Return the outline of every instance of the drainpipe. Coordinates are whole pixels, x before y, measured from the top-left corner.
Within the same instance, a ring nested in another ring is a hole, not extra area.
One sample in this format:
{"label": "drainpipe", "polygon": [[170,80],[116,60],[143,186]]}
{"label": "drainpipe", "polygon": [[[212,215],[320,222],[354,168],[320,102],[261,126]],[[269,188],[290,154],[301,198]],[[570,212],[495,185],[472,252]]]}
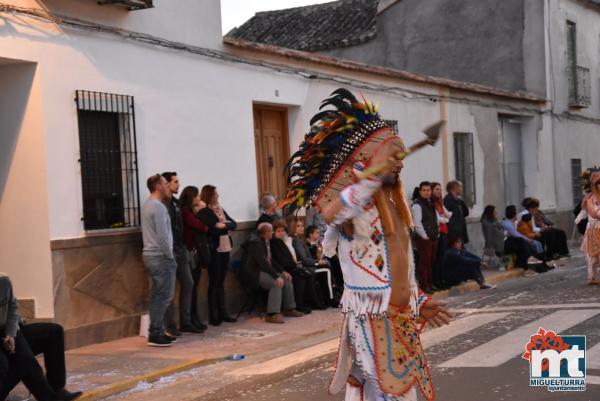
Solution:
{"label": "drainpipe", "polygon": [[[445,188],[449,180],[449,171],[448,138],[448,133],[447,128],[448,124],[444,124],[442,128],[440,133],[442,145],[442,154],[443,176],[443,188]],[[444,88],[440,88],[438,92],[439,94],[439,110],[440,120],[447,120],[447,103],[446,99],[449,94],[449,89]]]}

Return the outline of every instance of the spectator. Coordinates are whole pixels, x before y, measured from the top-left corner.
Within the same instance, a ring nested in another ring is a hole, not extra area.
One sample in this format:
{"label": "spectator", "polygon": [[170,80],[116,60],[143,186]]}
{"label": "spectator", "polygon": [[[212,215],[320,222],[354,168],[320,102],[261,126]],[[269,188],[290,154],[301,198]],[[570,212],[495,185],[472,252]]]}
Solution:
{"label": "spectator", "polygon": [[469,210],[466,204],[462,198],[463,187],[461,181],[449,181],[446,187],[447,192],[448,192],[444,199],[444,205],[448,211],[452,213],[448,223],[448,236],[459,236],[463,241],[463,245],[469,243],[469,239],[467,231],[467,226],[466,219],[469,215]]}
{"label": "spectator", "polygon": [[307,227],[314,226],[318,228],[320,234],[319,241],[323,241],[323,235],[327,227],[317,207],[307,208],[305,217],[304,226]]}
{"label": "spectator", "polygon": [[436,211],[438,223],[438,230],[439,234],[435,259],[432,271],[433,282],[435,289],[444,289],[449,287],[445,282],[442,270],[443,268],[443,260],[447,246],[448,222],[452,215],[445,207],[443,203],[443,197],[441,184],[436,182],[431,183],[432,191],[432,195],[431,199]]}
{"label": "spectator", "polygon": [[206,207],[206,204],[201,200],[198,188],[194,186],[189,186],[183,189],[179,202],[184,226],[183,235],[186,248],[188,252],[188,267],[191,273],[193,282],[191,297],[190,317],[190,321],[186,323],[182,323],[181,331],[186,332],[202,332],[207,330],[207,326],[201,322],[197,309],[197,295],[201,274],[201,266],[207,267],[210,260],[210,252],[206,236],[208,228],[197,216],[198,212]]}
{"label": "spectator", "polygon": [[[188,329],[192,329],[191,322],[191,300],[192,296],[193,280],[191,272],[189,268],[188,253],[183,240],[183,221],[177,198],[175,196],[179,191],[180,183],[176,172],[165,172],[161,174],[167,182],[168,192],[168,199],[165,203],[169,214],[171,225],[173,241],[173,251],[177,266],[176,277],[180,284],[179,299],[180,325]],[[181,337],[182,333],[177,327],[175,316],[175,305],[174,299],[167,310],[165,324],[170,335],[176,337]],[[190,332],[196,332],[199,330],[193,330]]]}
{"label": "spectator", "polygon": [[2,334],[2,347],[0,351],[0,381],[4,400],[8,393],[19,381],[23,381],[24,384],[37,400],[45,401],[73,400],[82,393],[71,393],[64,391],[62,395],[57,394],[50,386],[43,371],[18,325],[19,319],[18,303],[14,295],[12,284],[8,276],[0,273],[0,300],[4,300],[0,305],[0,330]]}
{"label": "spectator", "polygon": [[544,225],[543,228],[537,225],[537,223],[545,219],[542,213],[536,221],[535,216],[539,216],[541,212],[539,209],[540,204],[538,199],[528,197],[523,200],[522,204],[525,209],[520,212],[518,216],[520,218],[526,214],[531,214],[533,218],[530,223],[534,232],[540,234],[540,241],[545,248],[545,259],[555,259],[568,256],[568,247],[566,241],[566,235],[564,231],[555,229],[549,225]]}
{"label": "spectator", "polygon": [[212,325],[220,325],[222,322],[233,323],[238,320],[228,314],[226,306],[226,299],[224,286],[226,275],[230,265],[230,256],[233,246],[230,231],[237,229],[237,224],[226,212],[221,206],[219,202],[219,194],[214,185],[205,185],[201,191],[201,200],[208,206],[199,212],[200,219],[208,226],[209,242],[211,253],[210,262],[208,271],[209,279],[208,294],[209,316],[209,323]]}
{"label": "spectator", "polygon": [[493,249],[495,254],[499,257],[502,256],[504,249],[504,229],[498,220],[495,206],[491,205],[487,205],[484,209],[484,211],[481,217],[482,231],[485,242],[484,249]]}
{"label": "spectator", "polygon": [[259,225],[256,233],[252,233],[242,245],[244,253],[240,275],[245,284],[252,288],[256,288],[260,287],[269,290],[267,306],[267,313],[266,322],[280,324],[284,323],[284,316],[295,317],[304,316],[301,312],[297,311],[294,296],[294,290],[292,281],[287,278],[280,266],[272,263],[272,256],[270,248],[270,241],[273,236],[273,228],[270,223],[264,222]]}
{"label": "spectator", "polygon": [[463,249],[462,238],[458,237],[449,237],[449,247],[445,254],[444,263],[444,271],[446,278],[450,285],[455,285],[468,280],[473,280],[477,282],[481,289],[492,289],[496,287],[486,284],[480,267],[485,265],[479,257]]}
{"label": "spectator", "polygon": [[529,213],[522,215],[521,220],[517,224],[517,228],[518,232],[522,234],[530,240],[530,244],[534,250],[535,254],[543,254],[544,252],[543,245],[537,240],[542,236],[538,233],[534,232],[531,223],[532,217]]}
{"label": "spectator", "polygon": [[552,259],[556,259],[564,257],[570,257],[567,242],[567,237],[565,231],[556,228],[554,222],[547,218],[539,208],[540,207],[540,203],[538,199],[533,198],[531,201],[531,205],[533,208],[532,216],[534,225],[537,226],[542,234],[542,238],[546,238],[548,242],[551,254],[547,255]]}
{"label": "spectator", "polygon": [[143,240],[143,262],[149,274],[150,283],[149,296],[149,308],[150,322],[148,342],[149,346],[165,347],[170,346],[175,341],[174,337],[165,334],[165,328],[164,323],[167,310],[173,299],[177,266],[173,252],[173,237],[170,219],[165,203],[170,200],[170,193],[166,179],[157,173],[147,179],[147,186],[151,194],[142,207],[141,214],[141,225]]}
{"label": "spectator", "polygon": [[316,243],[320,234],[318,229],[309,227],[311,233],[312,239],[315,243],[314,250],[305,237],[305,229],[304,223],[300,220],[296,219],[291,226],[294,236],[292,244],[299,259],[303,265],[316,273],[316,285],[319,302],[318,309],[325,309],[329,305],[336,305],[333,292],[333,273],[329,261],[323,258],[317,258],[318,251]]}
{"label": "spectator", "polygon": [[297,259],[292,243],[292,239],[288,237],[286,229],[287,225],[284,220],[276,220],[273,225],[274,235],[270,242],[273,265],[278,265],[277,270],[283,270],[285,278],[292,280],[296,304],[296,309],[305,314],[310,314],[312,310],[309,304],[318,309],[323,309],[317,296],[315,285],[315,274],[314,270],[304,266]]}
{"label": "spectator", "polygon": [[275,196],[271,193],[266,193],[261,196],[260,202],[260,207],[261,215],[257,221],[256,226],[260,225],[261,223],[266,222],[273,224],[274,221],[279,218],[277,211],[277,201]]}
{"label": "spectator", "polygon": [[[64,332],[61,325],[53,323],[33,323],[31,324],[20,324],[20,331],[35,356],[43,354],[46,373],[46,379],[57,398],[64,400],[74,400],[78,398],[82,395],[82,391],[70,392],[65,388],[66,382],[66,368],[64,344]],[[1,384],[0,391],[0,400],[4,400],[22,378],[15,374],[11,374],[4,380],[0,380]]]}
{"label": "spectator", "polygon": [[[534,252],[530,244],[531,240],[516,230],[517,214],[516,206],[510,204],[506,209],[504,218],[501,223],[502,227],[505,231],[507,236],[504,246],[504,254],[516,254],[516,267],[527,269],[528,265],[528,261]],[[548,269],[544,262],[541,266],[539,265],[536,266],[536,271],[541,272],[546,272]]]}
{"label": "spectator", "polygon": [[418,255],[417,267],[416,268],[417,279],[422,290],[428,293],[433,293],[432,267],[435,261],[438,232],[438,222],[435,208],[431,201],[431,183],[424,181],[415,190],[413,194],[413,203],[411,207],[416,235],[416,239],[415,243]]}

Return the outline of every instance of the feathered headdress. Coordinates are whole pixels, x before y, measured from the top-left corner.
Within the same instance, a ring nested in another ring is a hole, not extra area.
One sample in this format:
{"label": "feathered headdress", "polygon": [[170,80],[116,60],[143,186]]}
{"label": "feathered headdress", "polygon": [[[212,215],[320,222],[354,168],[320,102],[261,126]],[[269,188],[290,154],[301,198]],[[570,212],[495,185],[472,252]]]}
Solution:
{"label": "feathered headdress", "polygon": [[594,185],[600,178],[600,168],[595,166],[585,170],[582,174],[581,178],[583,185],[583,190],[587,193],[591,193],[594,189]]}
{"label": "feathered headdress", "polygon": [[[396,135],[378,115],[378,105],[364,99],[360,101],[347,89],[341,88],[336,90],[322,102],[318,112],[310,121],[311,127],[300,147],[291,157],[286,167],[288,179],[288,190],[286,198],[281,202],[281,206],[294,210],[303,207],[312,207],[318,204],[321,197],[333,200],[333,195],[327,191],[340,191],[353,180],[352,169],[357,167],[356,162],[366,163],[375,147],[387,139]],[[335,108],[324,110],[328,105]]]}

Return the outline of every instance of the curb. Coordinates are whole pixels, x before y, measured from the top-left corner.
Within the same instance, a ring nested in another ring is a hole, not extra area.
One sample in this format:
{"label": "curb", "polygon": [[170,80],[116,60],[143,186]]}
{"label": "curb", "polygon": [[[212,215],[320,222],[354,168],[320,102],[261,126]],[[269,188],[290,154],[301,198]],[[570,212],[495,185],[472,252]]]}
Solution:
{"label": "curb", "polygon": [[170,365],[160,369],[126,379],[98,388],[87,391],[80,397],[76,401],[94,401],[106,398],[129,390],[142,382],[153,382],[163,377],[205,365],[224,360],[226,358],[210,358],[206,359],[190,360],[181,363]]}
{"label": "curb", "polygon": [[[480,289],[478,284],[472,281],[458,285],[451,288],[447,290],[435,292],[432,296],[433,299],[445,298],[462,294],[469,292],[479,291]],[[512,278],[521,277],[525,275],[525,270],[521,268],[516,268],[511,270],[503,272],[499,274],[486,278],[486,283],[491,284],[496,284],[507,280]]]}

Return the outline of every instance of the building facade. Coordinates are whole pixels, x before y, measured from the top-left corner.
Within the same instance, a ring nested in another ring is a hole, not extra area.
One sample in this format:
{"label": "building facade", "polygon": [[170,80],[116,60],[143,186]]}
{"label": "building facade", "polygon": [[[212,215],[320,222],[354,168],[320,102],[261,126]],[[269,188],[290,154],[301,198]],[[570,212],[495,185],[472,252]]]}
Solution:
{"label": "building facade", "polygon": [[[408,158],[403,175],[408,189],[427,179],[444,183],[458,176],[465,181],[474,217],[489,203],[503,202],[502,163],[498,149],[499,124],[518,125],[525,133],[524,152],[534,157],[524,162],[524,186],[543,199],[555,199],[554,165],[550,107],[543,95],[433,77],[272,46],[221,36],[219,1],[121,1],[103,5],[94,0],[0,0],[0,153],[0,251],[4,271],[10,275],[26,316],[51,319],[65,326],[69,347],[136,334],[147,299],[147,279],[141,261],[141,237],[139,231],[139,207],[147,196],[145,177],[161,171],[177,171],[182,185],[217,185],[224,208],[241,224],[233,239],[238,245],[258,215],[258,196],[263,191],[283,192],[282,169],[285,161],[301,141],[321,101],[341,85],[381,103],[381,115],[395,125],[407,144],[420,141],[422,128],[442,118],[449,121],[439,143]],[[238,306],[242,293],[232,273],[228,281],[231,308]],[[476,234],[473,247],[482,242]]]}

